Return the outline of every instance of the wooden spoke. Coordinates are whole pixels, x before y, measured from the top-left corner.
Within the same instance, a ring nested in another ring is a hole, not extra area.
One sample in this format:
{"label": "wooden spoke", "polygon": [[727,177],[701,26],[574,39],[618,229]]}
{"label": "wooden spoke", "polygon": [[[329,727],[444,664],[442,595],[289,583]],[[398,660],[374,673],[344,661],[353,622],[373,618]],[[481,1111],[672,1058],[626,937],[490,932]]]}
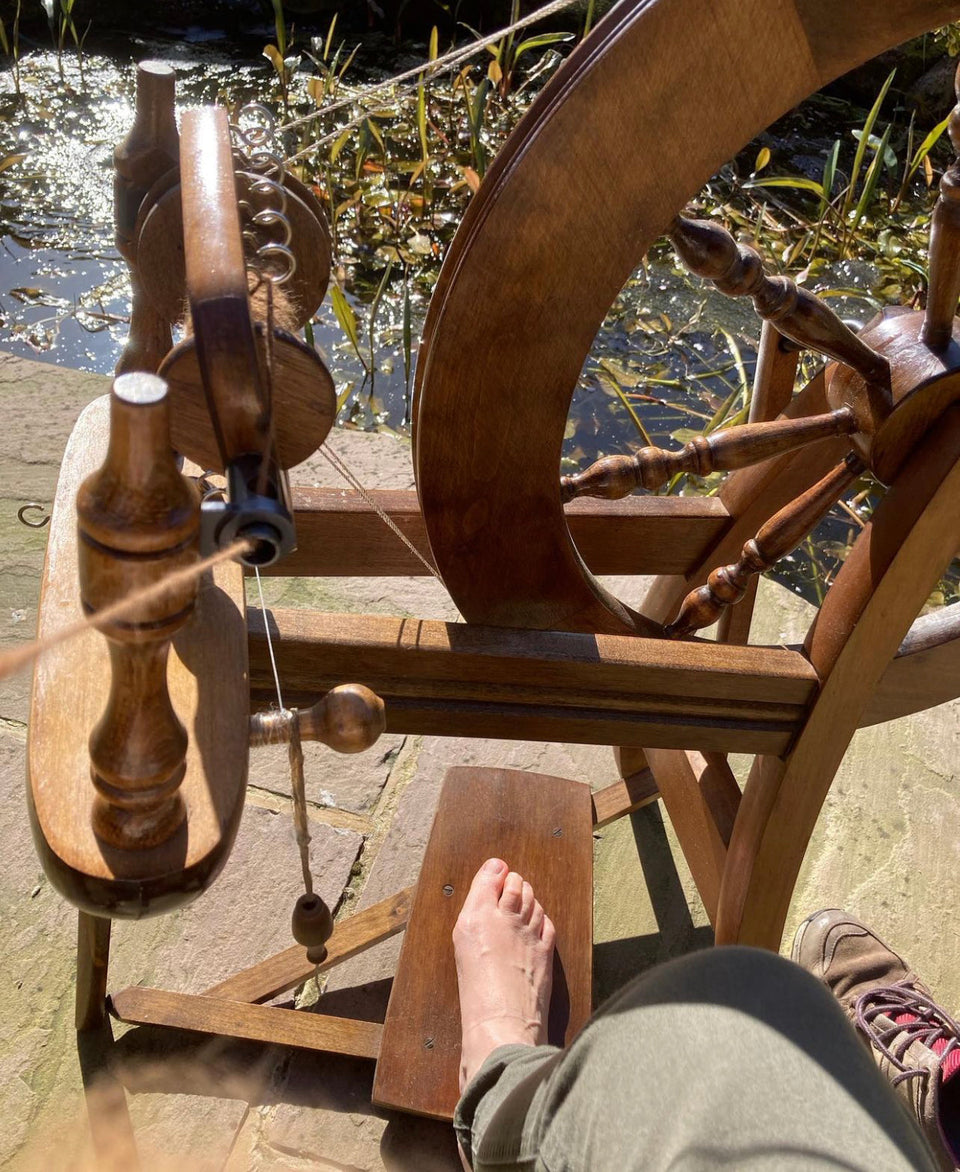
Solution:
{"label": "wooden spoke", "polygon": [[678,451],[672,452],[656,447],[645,447],[633,456],[618,455],[606,457],[596,462],[583,472],[561,478],[561,498],[565,502],[579,496],[622,498],[639,486],[650,491],[658,489],[679,473],[692,473],[701,477],[713,472],[742,468],[782,454],[805,444],[856,431],[856,420],[852,410],[840,409],[821,415],[798,419],[786,419],[741,425],[707,435],[697,436]]}
{"label": "wooden spoke", "polygon": [[709,222],[676,216],[668,233],[684,264],[695,274],[712,281],[720,291],[731,296],[751,295],[760,317],[773,322],[780,332],[802,346],[817,350],[849,365],[869,381],[884,384],[889,380],[889,365],[886,359],[872,350],[849,329],[824,302],[786,277],[766,275],[760,255],[751,247],[738,244],[726,229]]}
{"label": "wooden spoke", "polygon": [[944,173],[939,184],[940,194],[932,216],[929,252],[929,282],[924,324],[921,331],[921,341],[934,350],[944,349],[950,343],[960,291],[960,67],[955,82],[958,101],[950,117],[948,132],[957,157]]}
{"label": "wooden spoke", "polygon": [[710,574],[705,585],[689,593],[684,600],[677,620],[665,628],[668,637],[681,637],[708,626],[717,620],[725,608],[739,601],[753,577],[769,569],[779,559],[795,548],[806,534],[826,513],[863,470],[864,465],[857,454],[850,452],[844,461],[794,501],[785,506],[760,528],[755,538],[745,542],[738,563],[719,567]]}

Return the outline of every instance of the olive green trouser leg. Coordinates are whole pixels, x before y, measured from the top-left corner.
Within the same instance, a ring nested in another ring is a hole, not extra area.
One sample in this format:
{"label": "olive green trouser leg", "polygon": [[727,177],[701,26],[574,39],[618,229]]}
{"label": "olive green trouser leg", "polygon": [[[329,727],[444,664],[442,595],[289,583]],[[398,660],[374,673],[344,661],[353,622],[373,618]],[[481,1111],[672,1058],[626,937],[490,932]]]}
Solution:
{"label": "olive green trouser leg", "polygon": [[839,1169],[872,1172],[937,1168],[924,1139],[827,989],[798,966],[773,954],[755,949],[727,947],[704,950],[661,965],[633,980],[597,1013],[569,1048],[505,1046],[493,1052],[465,1090],[454,1118],[459,1140],[475,1171],[518,1168],[554,1172],[622,1172],[667,1169]]}

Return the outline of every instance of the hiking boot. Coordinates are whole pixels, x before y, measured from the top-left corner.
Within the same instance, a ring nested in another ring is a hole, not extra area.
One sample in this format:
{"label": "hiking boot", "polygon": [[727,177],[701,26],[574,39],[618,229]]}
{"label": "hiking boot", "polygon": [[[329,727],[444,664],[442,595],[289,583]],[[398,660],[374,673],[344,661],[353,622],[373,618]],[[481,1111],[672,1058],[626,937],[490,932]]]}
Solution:
{"label": "hiking boot", "polygon": [[942,1168],[955,1169],[960,1161],[960,1027],[933,999],[930,992],[904,960],[856,918],[839,909],[825,909],[806,919],[797,931],[791,958],[830,988],[877,1061],[880,1070],[909,1105]]}

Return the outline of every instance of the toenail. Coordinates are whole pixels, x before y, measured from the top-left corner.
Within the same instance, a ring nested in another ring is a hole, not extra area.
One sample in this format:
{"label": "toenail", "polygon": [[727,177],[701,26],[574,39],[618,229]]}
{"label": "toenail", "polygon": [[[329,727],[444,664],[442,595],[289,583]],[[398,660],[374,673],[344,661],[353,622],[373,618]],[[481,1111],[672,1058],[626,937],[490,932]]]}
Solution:
{"label": "toenail", "polygon": [[493,874],[499,873],[503,868],[505,864],[500,859],[488,859],[484,864],[482,869],[486,872]]}

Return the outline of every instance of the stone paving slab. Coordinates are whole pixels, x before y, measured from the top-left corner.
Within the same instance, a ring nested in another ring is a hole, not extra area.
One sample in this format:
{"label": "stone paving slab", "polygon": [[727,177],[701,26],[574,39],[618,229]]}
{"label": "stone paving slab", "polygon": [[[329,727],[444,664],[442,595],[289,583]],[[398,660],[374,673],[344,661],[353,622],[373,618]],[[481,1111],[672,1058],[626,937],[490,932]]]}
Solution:
{"label": "stone paving slab", "polygon": [[[395,1169],[444,1172],[459,1168],[448,1127],[371,1108],[372,1063],[172,1032],[118,1027],[116,1051],[138,1141],[150,1169]],[[858,734],[829,795],[803,868],[788,923],[786,945],[799,918],[820,906],[845,903],[897,942],[951,1005],[960,1005],[960,936],[953,925],[958,889],[958,795],[954,772],[960,746],[960,702]],[[75,915],[46,882],[30,842],[23,803],[27,676],[0,684],[0,957],[0,1166],[20,1169],[79,1167],[89,1149],[73,1027]],[[613,755],[607,748],[408,736],[386,738],[366,753],[339,759],[321,746],[307,746],[307,779],[315,868],[323,895],[348,915],[415,881],[444,773],[453,764],[500,766],[580,778],[598,787],[616,778]],[[289,945],[289,913],[299,885],[284,751],[275,745],[252,754],[249,797],[236,849],[211,892],[178,914],[115,928],[111,988],[138,981],[198,992],[227,973]],[[665,957],[711,943],[711,930],[668,820],[656,804],[595,834],[595,997],[600,1001],[635,973]],[[0,355],[0,402],[7,422],[0,436],[0,507],[7,553],[0,581],[0,648],[31,636],[46,533],[19,526],[15,510],[28,499],[51,501],[60,455],[80,407],[107,387],[107,380]],[[441,585],[429,578],[340,580],[317,583],[266,578],[266,604],[457,618],[455,608]],[[382,1017],[400,942],[395,938],[333,971],[321,999],[312,981],[296,997],[303,1010]],[[413,487],[408,446],[388,437],[336,432],[330,443],[369,487]],[[753,641],[787,644],[801,640],[813,608],[766,580],[761,587]],[[295,482],[338,486],[339,476],[319,455],[297,470]],[[643,597],[643,578],[605,583],[630,603]]]}

